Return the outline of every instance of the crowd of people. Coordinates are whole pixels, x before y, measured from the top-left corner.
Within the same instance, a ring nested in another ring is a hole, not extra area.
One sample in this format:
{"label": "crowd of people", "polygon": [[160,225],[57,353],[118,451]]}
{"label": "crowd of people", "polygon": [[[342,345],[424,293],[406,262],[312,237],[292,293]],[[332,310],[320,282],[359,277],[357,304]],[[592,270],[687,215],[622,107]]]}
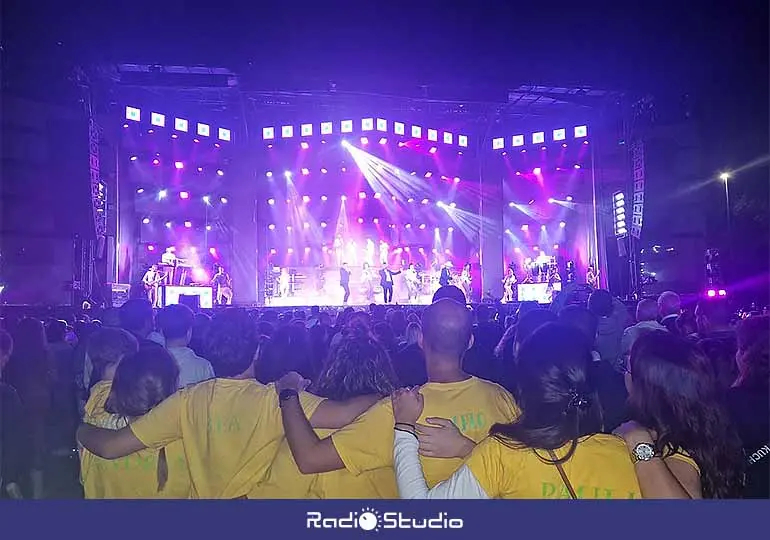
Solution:
{"label": "crowd of people", "polygon": [[0,332],[1,474],[2,498],[49,497],[52,455],[79,460],[79,485],[87,498],[770,498],[770,390],[770,317],[757,313],[734,322],[724,300],[705,300],[689,311],[673,291],[638,303],[635,313],[605,290],[594,290],[586,302],[560,294],[548,308],[525,302],[509,313],[490,303],[469,308],[460,288],[440,287],[429,307],[371,305],[368,310],[250,310],[226,307],[210,315],[177,304],[155,311],[149,301],[133,298],[119,308],[76,320],[4,319]]}

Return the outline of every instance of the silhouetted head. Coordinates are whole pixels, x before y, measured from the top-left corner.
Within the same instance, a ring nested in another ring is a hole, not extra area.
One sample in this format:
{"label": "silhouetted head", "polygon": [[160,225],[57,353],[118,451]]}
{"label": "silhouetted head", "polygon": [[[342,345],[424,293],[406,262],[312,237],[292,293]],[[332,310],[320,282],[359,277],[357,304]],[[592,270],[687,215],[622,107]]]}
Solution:
{"label": "silhouetted head", "polygon": [[422,320],[422,329],[419,344],[425,353],[426,359],[429,363],[432,359],[439,360],[448,360],[460,362],[463,355],[473,344],[472,326],[473,327],[472,315],[465,305],[450,299],[444,298],[430,305],[423,311]]}

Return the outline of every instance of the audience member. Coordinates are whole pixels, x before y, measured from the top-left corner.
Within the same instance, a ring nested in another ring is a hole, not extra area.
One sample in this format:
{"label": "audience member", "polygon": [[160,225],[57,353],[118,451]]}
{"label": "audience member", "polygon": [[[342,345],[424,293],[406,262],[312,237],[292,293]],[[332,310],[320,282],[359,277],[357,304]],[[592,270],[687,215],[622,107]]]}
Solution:
{"label": "audience member", "polygon": [[24,413],[20,399],[15,389],[4,382],[2,378],[4,369],[9,362],[13,349],[13,341],[10,335],[4,330],[0,328],[0,499],[6,498],[19,499],[23,498],[24,486],[28,486],[31,472],[28,457],[31,451],[29,438],[24,419]]}
{"label": "audience member", "polygon": [[119,316],[120,326],[124,329],[132,333],[139,341],[141,346],[148,341],[158,344],[164,345],[162,337],[156,332],[154,332],[154,316],[152,304],[147,299],[141,298],[127,300],[119,309]]}
{"label": "audience member", "polygon": [[636,458],[636,471],[644,498],[736,498],[742,495],[744,466],[740,440],[734,430],[707,357],[691,341],[669,332],[658,331],[645,334],[638,339],[632,350],[626,372],[632,421],[616,430],[625,440],[629,449]]}
{"label": "audience member", "polygon": [[427,383],[427,374],[425,360],[425,356],[419,344],[421,329],[419,323],[412,322],[407,326],[406,333],[406,340],[400,349],[393,357],[393,366],[398,379],[404,386],[417,386]]}
{"label": "audience member", "polygon": [[[106,377],[95,385],[87,405],[84,420],[90,424],[114,430],[123,428],[152,409],[177,390],[179,371],[174,358],[163,347],[147,346],[122,358],[119,362],[108,365],[104,372]],[[81,450],[81,478],[86,499],[103,499],[188,498],[190,494],[190,485],[183,447],[180,442],[175,442],[158,450],[143,450],[125,457],[120,466],[95,456],[85,449]],[[107,348],[113,351],[122,349],[129,342],[119,329],[99,337]]]}
{"label": "audience member", "polygon": [[738,376],[728,394],[728,408],[743,444],[744,453],[748,458],[745,498],[770,498],[770,408],[767,403],[770,392],[770,316],[750,316],[742,321],[737,326],[737,339],[738,349],[736,357]]}
{"label": "audience member", "polygon": [[176,362],[179,371],[178,384],[180,389],[215,377],[211,364],[204,358],[196,354],[189,346],[192,336],[195,315],[190,308],[182,304],[165,306],[158,314],[158,325],[163,336],[166,347]]}
{"label": "audience member", "polygon": [[665,326],[667,330],[673,333],[676,333],[676,321],[681,312],[681,301],[679,295],[672,291],[665,291],[659,295],[657,302],[658,306],[658,314],[661,325]]}
{"label": "audience member", "polygon": [[445,285],[447,286],[442,286],[433,294],[432,303],[436,303],[438,300],[445,299],[450,299],[464,305],[466,304],[466,299],[465,295],[461,289],[452,285]]}

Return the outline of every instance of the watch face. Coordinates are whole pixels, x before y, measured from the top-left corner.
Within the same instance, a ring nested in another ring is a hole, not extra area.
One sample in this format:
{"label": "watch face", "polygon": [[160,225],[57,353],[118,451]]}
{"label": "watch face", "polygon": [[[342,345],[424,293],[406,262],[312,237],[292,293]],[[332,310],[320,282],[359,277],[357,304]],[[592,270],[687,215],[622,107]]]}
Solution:
{"label": "watch face", "polygon": [[655,455],[655,451],[653,445],[646,443],[639,443],[634,449],[634,454],[637,459],[643,461],[648,461],[652,459]]}

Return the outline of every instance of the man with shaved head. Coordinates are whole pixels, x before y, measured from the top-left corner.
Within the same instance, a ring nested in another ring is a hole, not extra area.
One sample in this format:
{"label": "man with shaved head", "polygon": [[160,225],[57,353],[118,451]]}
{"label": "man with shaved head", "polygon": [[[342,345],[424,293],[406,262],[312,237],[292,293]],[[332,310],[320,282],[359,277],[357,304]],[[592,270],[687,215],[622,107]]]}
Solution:
{"label": "man with shaved head", "polygon": [[[428,485],[432,486],[448,478],[461,464],[468,448],[458,448],[450,455],[438,455],[432,443],[442,430],[458,428],[470,441],[476,443],[485,438],[493,424],[511,422],[519,412],[511,395],[501,386],[469,375],[462,370],[462,357],[472,344],[472,315],[463,304],[444,298],[423,310],[422,330],[417,342],[425,354],[428,382],[420,388],[425,401],[423,412],[415,428],[421,442],[421,460]],[[296,397],[282,400],[282,411],[285,433],[298,468],[306,475],[345,469],[356,477],[379,470],[378,492],[384,497],[399,498],[393,468],[394,418],[390,397],[385,397],[351,424],[322,439],[315,435]]]}
{"label": "man with shaved head", "polygon": [[679,295],[672,291],[664,291],[659,297],[657,301],[658,311],[658,316],[661,324],[666,327],[669,331],[676,332],[676,321],[681,312],[681,301]]}

